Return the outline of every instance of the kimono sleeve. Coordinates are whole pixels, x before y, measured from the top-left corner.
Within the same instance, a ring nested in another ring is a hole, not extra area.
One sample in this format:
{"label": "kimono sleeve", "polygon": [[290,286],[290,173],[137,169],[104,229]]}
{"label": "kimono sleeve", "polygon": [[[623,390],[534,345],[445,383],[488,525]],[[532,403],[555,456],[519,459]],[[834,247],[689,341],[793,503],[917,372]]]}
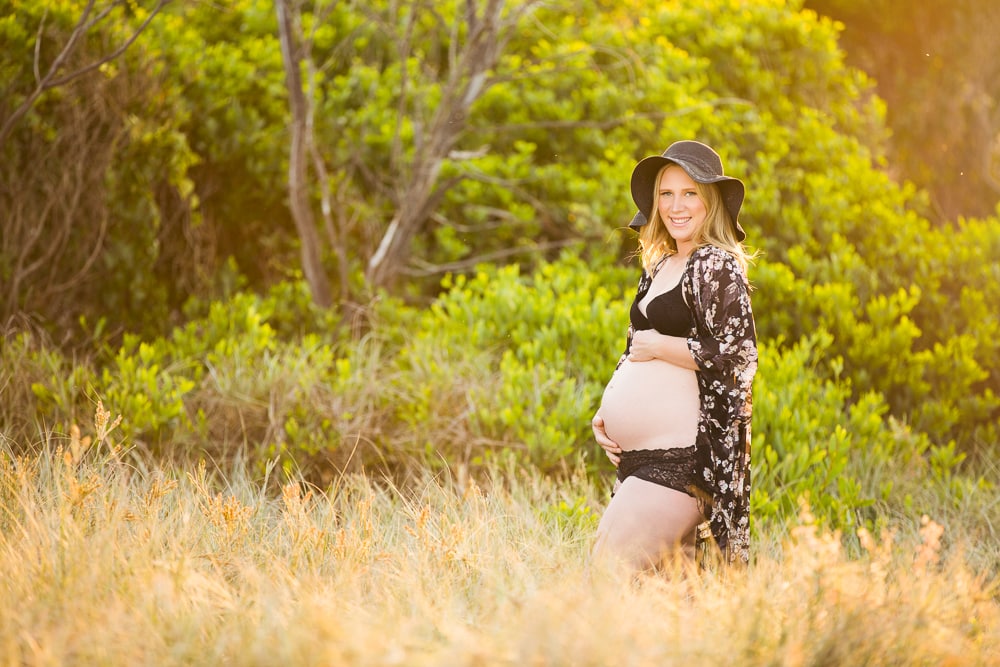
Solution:
{"label": "kimono sleeve", "polygon": [[700,370],[713,375],[731,377],[740,385],[752,378],[757,366],[756,334],[747,281],[736,259],[723,250],[712,247],[700,249],[693,258],[690,274],[690,294],[694,301],[691,305],[696,319],[695,334],[687,339],[688,347]]}

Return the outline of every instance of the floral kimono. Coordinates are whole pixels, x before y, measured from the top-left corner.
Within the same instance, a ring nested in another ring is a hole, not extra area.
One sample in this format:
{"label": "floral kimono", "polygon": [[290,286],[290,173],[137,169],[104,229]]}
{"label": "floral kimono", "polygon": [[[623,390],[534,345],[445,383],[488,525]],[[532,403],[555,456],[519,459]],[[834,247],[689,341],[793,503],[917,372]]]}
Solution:
{"label": "floral kimono", "polygon": [[736,259],[724,250],[713,246],[704,246],[695,250],[689,258],[682,281],[682,293],[692,312],[695,324],[688,338],[688,348],[699,367],[700,413],[696,442],[697,474],[700,489],[711,497],[710,525],[713,537],[729,562],[749,562],[749,506],[750,484],[751,386],[758,362],[755,327],[749,295],[748,281]]}
{"label": "floral kimono", "polygon": [[[697,373],[700,397],[700,410],[696,440],[696,471],[697,495],[704,504],[703,509],[716,543],[729,563],[747,563],[749,559],[749,513],[751,413],[751,386],[758,362],[755,327],[749,295],[749,283],[737,260],[727,252],[715,246],[701,246],[691,253],[684,270],[681,287],[684,299],[691,311],[694,323],[688,337],[688,347],[699,368]],[[641,299],[649,289],[653,278],[644,270],[639,284],[637,299]],[[626,356],[630,347],[632,331],[630,327]]]}

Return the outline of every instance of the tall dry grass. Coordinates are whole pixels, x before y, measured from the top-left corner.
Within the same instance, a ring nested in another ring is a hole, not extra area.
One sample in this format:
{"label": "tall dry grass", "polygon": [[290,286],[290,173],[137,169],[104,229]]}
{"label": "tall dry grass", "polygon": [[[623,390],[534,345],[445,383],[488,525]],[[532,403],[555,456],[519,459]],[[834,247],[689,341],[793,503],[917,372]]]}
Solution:
{"label": "tall dry grass", "polygon": [[188,471],[153,468],[115,445],[109,415],[100,409],[91,438],[74,431],[64,444],[49,443],[31,456],[14,458],[7,447],[0,456],[0,664],[7,665],[717,665],[992,665],[1000,661],[1000,610],[995,583],[969,569],[958,552],[942,553],[940,527],[928,519],[919,540],[895,543],[890,536],[861,535],[865,556],[847,559],[839,537],[816,529],[805,510],[800,523],[781,536],[759,536],[758,559],[745,574],[710,570],[695,574],[672,571],[635,579],[587,562],[593,526],[604,495],[582,476],[559,483],[534,474],[497,470],[487,483],[437,477],[405,490],[359,475],[342,478],[323,491],[293,480],[251,479],[243,469],[213,474],[204,465]]}

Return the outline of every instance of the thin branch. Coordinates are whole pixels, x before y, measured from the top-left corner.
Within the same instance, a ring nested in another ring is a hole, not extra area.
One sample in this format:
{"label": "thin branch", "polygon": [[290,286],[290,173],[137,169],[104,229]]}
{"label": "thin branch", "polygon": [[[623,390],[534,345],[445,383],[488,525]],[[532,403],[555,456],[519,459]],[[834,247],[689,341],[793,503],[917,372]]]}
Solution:
{"label": "thin branch", "polygon": [[302,269],[311,291],[314,302],[321,307],[329,307],[332,303],[328,280],[323,269],[319,241],[309,200],[308,185],[308,162],[311,152],[310,99],[305,96],[301,78],[301,68],[304,57],[299,39],[301,35],[301,22],[297,6],[293,7],[291,0],[277,0],[275,4],[279,37],[290,113],[290,130],[288,168],[288,187],[290,212],[299,235]]}
{"label": "thin branch", "polygon": [[[83,280],[100,256],[103,249],[109,226],[109,216],[105,214],[101,218],[96,240],[94,242],[88,255],[81,263],[77,271],[67,280],[60,284],[57,284],[54,289],[61,292],[67,289],[71,286]],[[112,144],[118,144],[117,139]]]}
{"label": "thin branch", "polygon": [[450,227],[459,233],[479,233],[500,228],[511,223],[517,223],[519,220],[516,215],[505,209],[483,205],[471,207],[475,210],[484,212],[494,222],[479,222],[475,224],[464,224],[447,218],[439,212],[435,212],[428,216],[430,220],[440,225]]}
{"label": "thin branch", "polygon": [[[411,54],[411,43],[416,20],[416,11],[411,9],[403,38],[399,43],[397,51],[401,68],[400,74],[401,78],[397,111],[397,118],[392,141],[391,154],[394,162],[400,161],[402,153],[402,129],[406,116],[406,107],[407,91],[409,87],[409,65],[408,61]],[[418,133],[416,139],[418,150],[421,139]]]}
{"label": "thin branch", "polygon": [[40,20],[35,42],[32,66],[36,84],[41,83],[40,60],[41,44],[44,31],[44,27],[48,12],[48,8],[46,8]]}
{"label": "thin branch", "polygon": [[38,83],[34,91],[17,107],[0,128],[0,146],[4,143],[19,120],[30,111],[39,97],[46,91],[64,84],[85,74],[120,56],[140,35],[159,12],[171,0],[160,0],[147,18],[124,44],[113,52],[93,63],[60,78],[55,78],[81,37],[98,21],[105,17],[117,3],[99,13],[93,21],[88,21],[95,0],[89,0],[69,38],[43,77],[39,80],[40,69],[39,64],[40,57],[41,25],[35,43],[35,57],[33,65]]}
{"label": "thin branch", "polygon": [[[38,83],[34,91],[17,107],[0,128],[0,145],[4,144],[14,126],[32,107],[42,93],[46,90],[46,86],[75,47],[77,41],[82,34],[88,17],[93,7],[94,0],[89,0],[69,39],[53,62],[44,78]],[[34,68],[39,71],[38,64],[40,49],[41,32],[39,32],[36,43]]]}
{"label": "thin branch", "polygon": [[50,82],[47,87],[50,88],[62,85],[89,72],[94,70],[122,55],[137,39],[163,7],[171,1],[169,0],[160,0],[150,14],[136,30],[131,37],[127,40],[115,51],[88,65],[65,76]]}
{"label": "thin branch", "polygon": [[[317,69],[311,53],[316,31],[322,17],[314,6],[314,10],[318,16],[311,31],[302,44],[303,58],[309,79],[307,86],[306,108],[307,128],[306,150],[311,158],[319,186],[322,219],[331,247],[337,258],[340,275],[340,301],[345,302],[348,297],[349,280],[345,245],[343,241],[343,228],[334,222],[332,212],[332,201],[329,176],[322,156],[314,141],[315,131],[315,110]],[[326,7],[327,13],[332,12],[335,2]]]}
{"label": "thin branch", "polygon": [[91,28],[109,15],[113,9],[123,4],[123,0],[114,0],[111,4],[102,10],[91,20],[83,26],[83,32],[88,32]]}

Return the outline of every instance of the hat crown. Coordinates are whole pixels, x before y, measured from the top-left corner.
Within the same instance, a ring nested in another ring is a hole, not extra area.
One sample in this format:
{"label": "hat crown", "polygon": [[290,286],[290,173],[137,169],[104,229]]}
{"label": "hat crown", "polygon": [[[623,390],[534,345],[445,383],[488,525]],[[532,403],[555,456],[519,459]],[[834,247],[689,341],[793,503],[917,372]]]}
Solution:
{"label": "hat crown", "polygon": [[661,156],[666,159],[677,162],[698,173],[692,175],[703,179],[723,175],[723,168],[721,157],[710,147],[700,142],[691,140],[673,142]]}

